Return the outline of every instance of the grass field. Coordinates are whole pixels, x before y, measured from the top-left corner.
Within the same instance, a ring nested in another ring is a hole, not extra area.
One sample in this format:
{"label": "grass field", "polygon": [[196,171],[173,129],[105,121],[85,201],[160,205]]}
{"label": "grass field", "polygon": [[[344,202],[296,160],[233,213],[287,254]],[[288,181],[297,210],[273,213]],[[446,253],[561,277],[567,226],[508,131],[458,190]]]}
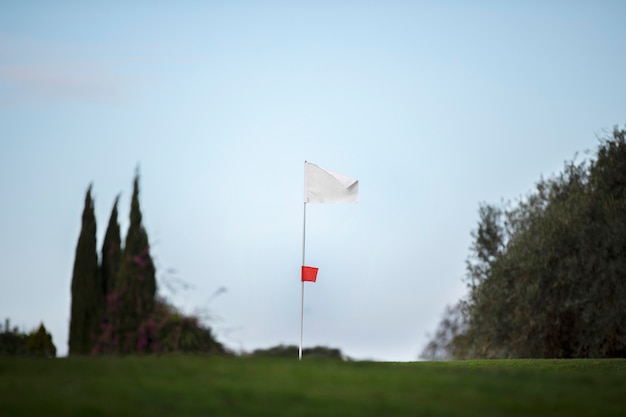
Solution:
{"label": "grass field", "polygon": [[172,356],[164,357],[30,359],[16,358],[0,358],[0,416],[169,416],[520,416],[626,416],[626,360],[523,360],[390,363],[279,359]]}

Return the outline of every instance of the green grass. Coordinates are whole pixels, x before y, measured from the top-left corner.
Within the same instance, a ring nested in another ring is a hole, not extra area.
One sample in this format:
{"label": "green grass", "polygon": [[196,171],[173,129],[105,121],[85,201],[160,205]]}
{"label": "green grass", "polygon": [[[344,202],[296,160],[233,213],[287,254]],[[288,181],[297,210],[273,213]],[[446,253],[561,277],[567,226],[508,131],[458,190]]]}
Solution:
{"label": "green grass", "polygon": [[16,358],[0,358],[0,416],[236,416],[560,416],[626,416],[626,360],[522,360],[401,363],[351,362],[346,363],[318,360],[242,358],[170,356],[162,357],[32,359]]}

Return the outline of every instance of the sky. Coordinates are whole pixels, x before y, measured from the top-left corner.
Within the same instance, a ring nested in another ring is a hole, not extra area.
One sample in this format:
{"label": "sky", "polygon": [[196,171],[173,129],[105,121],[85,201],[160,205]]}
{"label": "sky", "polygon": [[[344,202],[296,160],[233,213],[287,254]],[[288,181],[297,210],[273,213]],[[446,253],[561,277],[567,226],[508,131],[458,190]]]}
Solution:
{"label": "sky", "polygon": [[305,283],[303,345],[336,347],[352,358],[391,361],[416,361],[447,307],[468,293],[463,278],[481,202],[497,204],[526,195],[540,179],[560,172],[565,161],[588,157],[605,133],[626,123],[626,2],[616,1],[297,1],[165,1],[55,2],[0,2],[0,319],[29,332],[44,322],[61,356],[67,355],[72,270],[86,189],[93,183],[99,249],[115,197],[119,194],[121,235],[126,236],[134,171],[140,171],[140,203],[156,266],[160,293],[185,313],[200,315],[227,347],[241,353],[282,344],[299,344],[303,226],[303,164],[305,160],[359,180],[358,204],[308,204],[306,212],[306,264],[319,267],[317,283]]}

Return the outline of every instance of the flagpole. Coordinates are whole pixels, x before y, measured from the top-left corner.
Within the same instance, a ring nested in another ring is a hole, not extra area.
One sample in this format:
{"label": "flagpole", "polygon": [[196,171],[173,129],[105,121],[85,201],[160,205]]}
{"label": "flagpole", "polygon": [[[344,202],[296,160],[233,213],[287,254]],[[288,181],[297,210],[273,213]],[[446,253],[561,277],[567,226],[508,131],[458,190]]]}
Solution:
{"label": "flagpole", "polygon": [[353,203],[357,201],[358,193],[358,180],[326,170],[314,164],[308,164],[306,160],[304,162],[304,192],[302,250],[301,293],[300,328],[299,361],[302,357],[303,325],[305,270],[307,273],[306,280],[315,282],[315,278],[317,273],[317,268],[309,267],[305,267],[306,214],[306,210],[307,202],[316,202],[321,203],[336,202]]}
{"label": "flagpole", "polygon": [[[300,361],[302,357],[302,351],[303,329],[303,314],[304,292],[304,280],[301,283],[301,303],[300,326],[300,333],[299,356]],[[305,245],[306,223],[306,200],[304,203],[303,228],[302,251],[302,266],[306,265],[305,264]]]}

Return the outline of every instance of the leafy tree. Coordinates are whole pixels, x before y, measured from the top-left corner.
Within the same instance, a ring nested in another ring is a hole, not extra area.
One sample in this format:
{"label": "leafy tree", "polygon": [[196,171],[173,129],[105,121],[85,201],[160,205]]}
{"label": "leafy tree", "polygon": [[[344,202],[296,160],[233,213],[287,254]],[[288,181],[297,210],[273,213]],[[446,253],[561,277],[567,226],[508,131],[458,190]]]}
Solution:
{"label": "leafy tree", "polygon": [[447,306],[441,321],[440,322],[435,333],[420,354],[421,358],[429,360],[447,360],[460,357],[465,351],[465,347],[463,337],[467,331],[467,312],[463,310],[468,306],[466,301],[461,300],[453,306]]}
{"label": "leafy tree", "polygon": [[590,168],[590,187],[593,198],[591,202],[590,217],[594,220],[593,225],[588,225],[587,244],[593,253],[588,262],[587,268],[593,276],[586,289],[588,296],[582,315],[584,326],[580,331],[588,343],[582,347],[584,353],[594,357],[617,356],[626,357],[626,168],[626,130],[614,128],[612,139],[605,139],[600,146],[596,160]]}
{"label": "leafy tree", "polygon": [[466,262],[467,274],[467,279],[470,288],[474,288],[479,285],[487,278],[488,272],[492,264],[504,250],[506,236],[504,228],[502,224],[502,210],[493,205],[481,204],[479,208],[479,215],[480,219],[478,227],[476,231],[472,232],[472,236],[475,240],[471,247],[471,253]]}
{"label": "leafy tree", "polygon": [[615,128],[612,136],[601,141],[595,161],[566,164],[562,173],[550,179],[540,181],[533,192],[516,204],[500,209],[481,207],[479,225],[468,262],[469,296],[463,308],[447,312],[435,337],[422,353],[431,358],[436,354],[459,358],[555,357],[626,357],[626,215],[626,131]]}
{"label": "leafy tree", "polygon": [[100,306],[103,300],[102,287],[98,267],[98,261],[96,247],[96,223],[94,211],[94,204],[91,194],[91,184],[87,189],[82,217],[82,225],[76,249],[71,288],[71,310],[69,340],[69,355],[84,355],[90,353],[99,332],[100,314]]}
{"label": "leafy tree", "polygon": [[139,330],[138,351],[144,353],[218,353],[223,354],[227,353],[223,345],[219,343],[209,327],[203,325],[197,317],[184,315],[173,306],[162,299],[157,298],[155,302],[155,308],[151,317],[143,323]]}

